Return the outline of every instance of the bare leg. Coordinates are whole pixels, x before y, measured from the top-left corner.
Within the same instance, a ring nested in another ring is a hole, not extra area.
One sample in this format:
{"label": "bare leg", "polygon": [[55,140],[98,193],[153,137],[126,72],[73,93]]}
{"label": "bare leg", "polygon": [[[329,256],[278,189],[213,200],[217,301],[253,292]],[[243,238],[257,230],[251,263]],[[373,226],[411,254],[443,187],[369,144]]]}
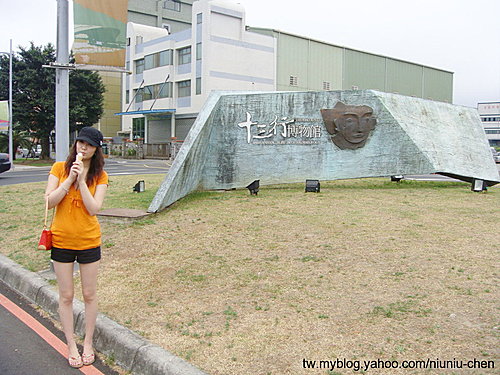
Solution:
{"label": "bare leg", "polygon": [[93,337],[96,321],[98,308],[97,293],[97,277],[100,261],[86,264],[80,264],[80,271],[82,286],[82,292],[85,305],[85,328],[84,349],[83,353],[85,357],[94,354],[93,347]]}
{"label": "bare leg", "polygon": [[73,277],[73,263],[63,263],[54,261],[54,268],[57,278],[59,293],[59,311],[60,319],[62,324],[68,347],[68,357],[78,358],[79,355],[76,343],[74,337],[73,305],[74,290]]}

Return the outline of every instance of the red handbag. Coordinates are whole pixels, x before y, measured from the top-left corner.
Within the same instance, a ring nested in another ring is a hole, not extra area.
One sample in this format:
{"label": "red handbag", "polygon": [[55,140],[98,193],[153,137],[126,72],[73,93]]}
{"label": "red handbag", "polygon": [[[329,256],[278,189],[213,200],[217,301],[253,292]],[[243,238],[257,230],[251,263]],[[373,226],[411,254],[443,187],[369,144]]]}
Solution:
{"label": "red handbag", "polygon": [[[51,250],[52,248],[52,233],[50,229],[47,229],[48,204],[48,195],[46,198],[45,212],[44,225],[40,239],[38,245],[38,250]],[[52,214],[52,218],[53,220],[53,216]]]}
{"label": "red handbag", "polygon": [[52,234],[51,230],[46,230],[48,229],[44,228],[41,235],[38,245],[38,250],[51,250],[52,246]]}

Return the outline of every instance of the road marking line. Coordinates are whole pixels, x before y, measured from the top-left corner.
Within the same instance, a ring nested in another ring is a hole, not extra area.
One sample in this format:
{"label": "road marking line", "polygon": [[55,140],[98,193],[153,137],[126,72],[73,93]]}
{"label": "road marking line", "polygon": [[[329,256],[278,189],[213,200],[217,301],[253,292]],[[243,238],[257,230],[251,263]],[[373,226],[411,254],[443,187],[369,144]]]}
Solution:
{"label": "road marking line", "polygon": [[159,166],[161,167],[155,166],[149,166],[145,164],[144,163],[143,167],[152,169],[156,169],[167,170],[171,167],[163,167]]}
{"label": "road marking line", "polygon": [[[0,304],[36,333],[57,351],[66,359],[67,357],[67,346],[58,338],[38,321],[3,295],[0,292]],[[87,375],[105,375],[93,366],[85,366],[79,369],[82,372]]]}
{"label": "road marking line", "polygon": [[14,177],[23,177],[21,178],[30,177],[47,176],[48,176],[48,172],[44,173],[40,173],[24,174],[9,175],[9,176]]}

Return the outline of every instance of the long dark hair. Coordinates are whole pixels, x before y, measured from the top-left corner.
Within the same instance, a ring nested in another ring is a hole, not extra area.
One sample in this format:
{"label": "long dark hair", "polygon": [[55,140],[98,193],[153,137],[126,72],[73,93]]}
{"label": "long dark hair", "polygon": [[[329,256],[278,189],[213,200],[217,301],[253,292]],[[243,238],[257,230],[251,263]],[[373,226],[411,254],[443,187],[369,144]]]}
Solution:
{"label": "long dark hair", "polygon": [[[96,147],[96,150],[94,154],[91,159],[89,169],[86,180],[87,185],[91,184],[93,180],[99,177],[103,171],[104,167],[104,156],[101,147]],[[65,163],[65,171],[67,176],[69,176],[71,167],[76,159],[77,152],[76,145],[77,142],[75,142],[72,147]]]}

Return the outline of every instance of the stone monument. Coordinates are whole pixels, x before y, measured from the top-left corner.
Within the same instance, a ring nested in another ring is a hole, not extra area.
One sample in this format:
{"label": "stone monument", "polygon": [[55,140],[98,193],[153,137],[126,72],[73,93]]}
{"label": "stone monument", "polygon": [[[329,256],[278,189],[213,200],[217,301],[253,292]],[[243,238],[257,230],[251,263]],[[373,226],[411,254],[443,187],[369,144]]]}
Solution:
{"label": "stone monument", "polygon": [[303,182],[307,179],[328,180],[437,173],[471,182],[478,178],[490,186],[500,182],[498,171],[492,158],[480,119],[475,109],[411,97],[368,90],[356,91],[293,92],[214,92],[206,101],[165,179],[149,207],[148,212],[158,212],[194,190],[206,190],[244,188],[255,180],[260,180],[260,185],[284,183]]}

